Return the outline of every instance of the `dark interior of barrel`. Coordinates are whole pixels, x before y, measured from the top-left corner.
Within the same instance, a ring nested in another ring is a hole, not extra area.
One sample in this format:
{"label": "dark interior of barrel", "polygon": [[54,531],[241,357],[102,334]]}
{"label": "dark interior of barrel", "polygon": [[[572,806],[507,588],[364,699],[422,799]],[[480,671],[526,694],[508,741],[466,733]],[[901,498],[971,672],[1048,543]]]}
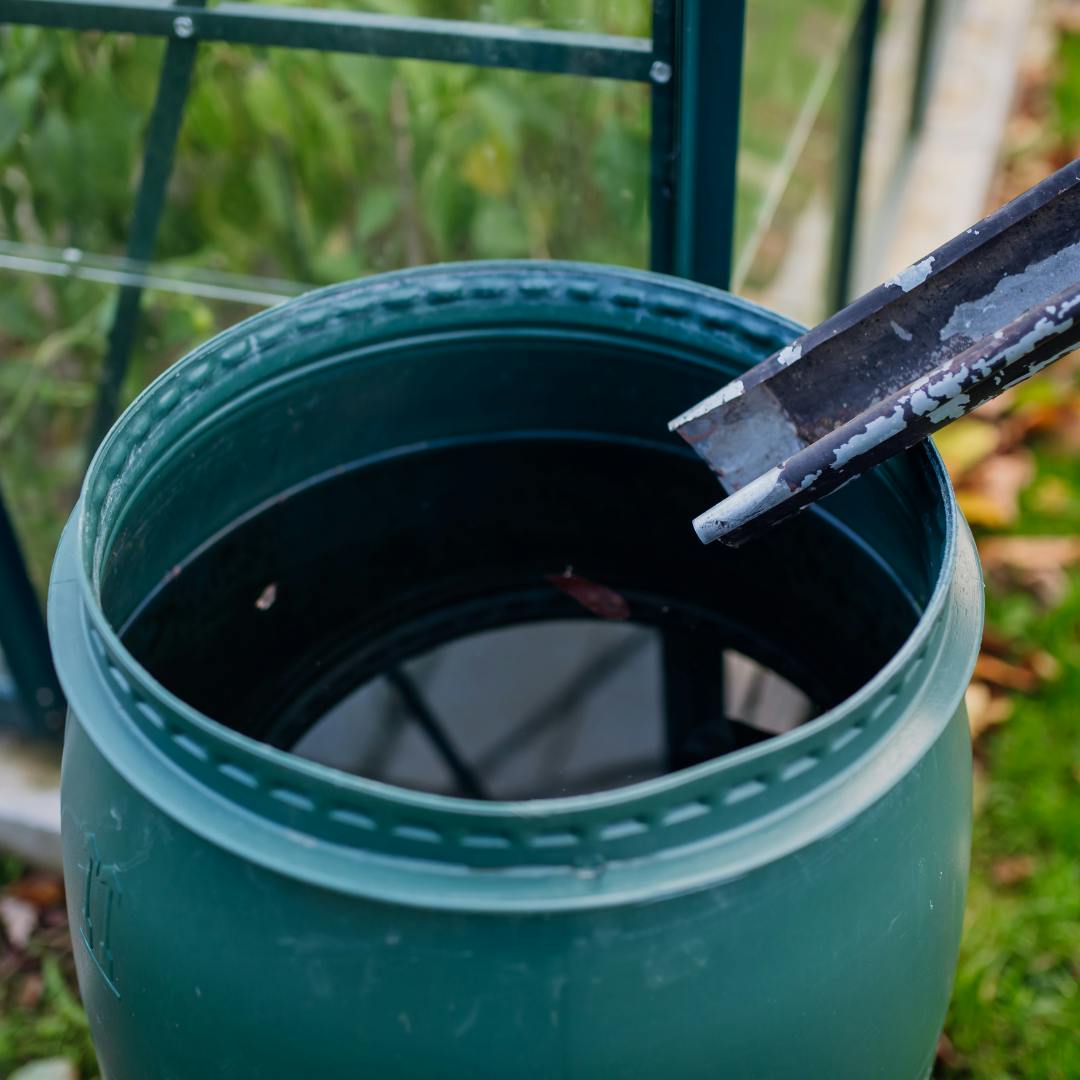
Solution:
{"label": "dark interior of barrel", "polygon": [[449,795],[504,799],[556,797],[616,787],[699,763],[772,737],[840,702],[876,673],[907,637],[920,614],[915,601],[867,545],[828,514],[810,511],[738,551],[698,543],[689,521],[719,495],[711,473],[672,439],[670,451],[624,438],[551,433],[425,444],[314,478],[239,519],[166,573],[139,606],[115,618],[129,649],[164,686],[211,717],[259,740],[366,777]]}

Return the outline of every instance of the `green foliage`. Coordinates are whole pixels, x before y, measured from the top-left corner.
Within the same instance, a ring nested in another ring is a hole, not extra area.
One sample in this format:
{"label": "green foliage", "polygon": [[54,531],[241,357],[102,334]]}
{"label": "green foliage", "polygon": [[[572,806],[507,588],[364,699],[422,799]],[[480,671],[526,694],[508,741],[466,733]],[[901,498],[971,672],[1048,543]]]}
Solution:
{"label": "green foliage", "polygon": [[[960,1061],[940,1075],[994,1080],[1020,1077],[1036,1080],[1069,1080],[1080,1075],[1080,890],[1080,722],[1075,705],[1080,696],[1080,575],[1074,575],[1066,601],[1050,612],[1040,612],[1028,596],[990,596],[989,623],[1049,652],[1062,663],[1062,676],[1035,697],[1017,697],[1012,718],[989,739],[986,749],[984,792],[976,820],[973,865],[962,951],[947,1029]],[[1020,856],[1032,859],[1032,875],[1011,885],[995,881],[994,865]],[[1080,492],[1080,469],[1074,468],[1074,479]]]}
{"label": "green foliage", "polygon": [[[29,975],[7,979],[0,989],[0,1075],[6,1076],[18,1066],[29,1061],[57,1056],[67,1057],[75,1064],[83,1080],[89,1080],[97,1076],[96,1060],[84,1011],[68,984],[57,956],[34,947],[34,956],[40,960],[40,969]],[[25,994],[29,978],[39,983],[31,995]],[[19,1001],[20,995],[25,995],[27,1000]]]}
{"label": "green foliage", "polygon": [[[200,50],[157,246],[157,257],[173,267],[226,270],[321,284],[414,264],[491,257],[560,257],[643,265],[647,259],[649,89],[641,85],[348,55],[206,44]],[[163,53],[158,40],[4,26],[0,31],[0,239],[123,255],[144,137]],[[6,274],[0,298],[0,451],[2,479],[40,588],[84,462],[81,451],[115,299],[114,289],[87,281]],[[126,394],[129,398],[178,355],[252,310],[169,293],[150,293],[146,299]],[[519,0],[490,0],[482,13],[487,20],[649,36],[649,0],[546,0],[542,7]],[[480,14],[471,0],[379,0],[364,6],[377,11],[465,18]]]}
{"label": "green foliage", "polygon": [[1080,34],[1065,33],[1059,43],[1058,69],[1053,92],[1054,118],[1058,136],[1062,142],[1072,145],[1080,138]]}

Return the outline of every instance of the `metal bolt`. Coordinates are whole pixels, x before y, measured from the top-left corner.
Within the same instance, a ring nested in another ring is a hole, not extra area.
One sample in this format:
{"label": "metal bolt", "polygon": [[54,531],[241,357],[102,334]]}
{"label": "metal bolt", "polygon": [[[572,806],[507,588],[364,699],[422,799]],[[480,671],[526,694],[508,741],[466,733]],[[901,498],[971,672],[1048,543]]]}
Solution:
{"label": "metal bolt", "polygon": [[672,77],[672,68],[670,64],[663,61],[658,60],[653,62],[650,68],[650,77],[653,82],[660,85],[668,84]]}
{"label": "metal bolt", "polygon": [[193,21],[189,16],[183,15],[176,17],[173,21],[173,30],[176,37],[183,39],[189,39],[195,34],[195,26]]}

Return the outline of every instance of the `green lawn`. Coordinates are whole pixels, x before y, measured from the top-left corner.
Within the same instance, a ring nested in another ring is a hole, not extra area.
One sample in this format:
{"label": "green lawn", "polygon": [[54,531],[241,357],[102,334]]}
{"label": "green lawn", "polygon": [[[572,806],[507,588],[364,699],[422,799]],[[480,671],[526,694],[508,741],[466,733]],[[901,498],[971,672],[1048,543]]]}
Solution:
{"label": "green lawn", "polygon": [[[988,574],[988,644],[1011,658],[1041,653],[1055,659],[1032,690],[1012,693],[1009,717],[976,741],[976,818],[966,928],[938,1076],[983,1079],[1073,1080],[1080,1075],[1080,604],[1080,570],[1075,562],[1047,560],[1015,575]],[[995,421],[998,433],[1026,414],[1042,420],[1009,452],[1030,455],[1033,472],[1019,493],[1015,518],[976,531],[984,541],[992,535],[1077,537],[1080,533],[1080,378],[1057,371],[1021,387],[1016,407]],[[1022,89],[997,199],[1009,197],[1080,153],[1080,33],[1060,32],[1055,66]]]}
{"label": "green lawn", "polygon": [[[1040,592],[1005,584],[991,574],[987,600],[988,626],[995,642],[1014,656],[1046,654],[1055,660],[1035,691],[1012,693],[1008,719],[986,731],[976,742],[976,817],[966,925],[955,989],[946,1028],[951,1047],[944,1047],[938,1075],[993,1080],[1026,1076],[1036,1080],[1073,1080],[1080,1075],[1080,696],[1080,571],[1063,569],[1049,571],[1060,583]],[[1055,449],[1052,430],[1033,443],[1035,478],[1021,498],[1019,516],[1006,531],[1018,535],[1080,534],[1080,455]],[[1079,410],[1067,413],[1062,422],[1080,423]],[[1080,396],[1074,385],[1060,388],[1059,393]]]}

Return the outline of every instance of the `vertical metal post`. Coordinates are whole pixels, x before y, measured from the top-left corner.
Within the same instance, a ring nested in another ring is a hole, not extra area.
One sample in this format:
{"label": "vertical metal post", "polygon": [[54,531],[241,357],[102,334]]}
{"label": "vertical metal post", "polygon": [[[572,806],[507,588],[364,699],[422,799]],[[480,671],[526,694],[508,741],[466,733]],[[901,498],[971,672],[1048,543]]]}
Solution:
{"label": "vertical metal post", "polygon": [[845,109],[838,153],[839,164],[828,303],[831,312],[844,306],[850,298],[860,180],[873,69],[873,57],[880,11],[880,0],[864,0],[848,49],[848,58],[845,63],[846,77]]}
{"label": "vertical metal post", "polygon": [[21,709],[11,710],[19,725],[32,735],[58,737],[63,729],[65,705],[52,663],[43,614],[28,575],[14,529],[0,493],[0,647],[20,699]]}
{"label": "vertical metal post", "polygon": [[930,85],[932,80],[935,44],[942,13],[942,0],[924,0],[919,30],[919,37],[915,76],[913,83],[909,122],[909,133],[914,136],[922,129],[929,100]]}
{"label": "vertical metal post", "polygon": [[652,30],[653,60],[650,71],[651,87],[651,141],[650,265],[653,270],[665,273],[674,273],[675,164],[677,155],[675,76],[676,0],[653,0]]}
{"label": "vertical metal post", "polygon": [[730,283],[734,236],[736,184],[746,0],[677,0],[675,82],[677,147],[674,174],[674,200],[673,273],[726,289]]}
{"label": "vertical metal post", "polygon": [[[197,28],[190,16],[180,15],[173,22],[174,35],[167,44],[156,98],[148,128],[141,175],[127,248],[127,257],[143,262],[152,258],[172,167],[174,154],[197,52]],[[112,424],[118,410],[122,386],[129,364],[138,324],[142,286],[122,286],[109,334],[99,393],[90,427],[88,449],[93,452]],[[188,0],[188,6],[202,6],[206,0]]]}

